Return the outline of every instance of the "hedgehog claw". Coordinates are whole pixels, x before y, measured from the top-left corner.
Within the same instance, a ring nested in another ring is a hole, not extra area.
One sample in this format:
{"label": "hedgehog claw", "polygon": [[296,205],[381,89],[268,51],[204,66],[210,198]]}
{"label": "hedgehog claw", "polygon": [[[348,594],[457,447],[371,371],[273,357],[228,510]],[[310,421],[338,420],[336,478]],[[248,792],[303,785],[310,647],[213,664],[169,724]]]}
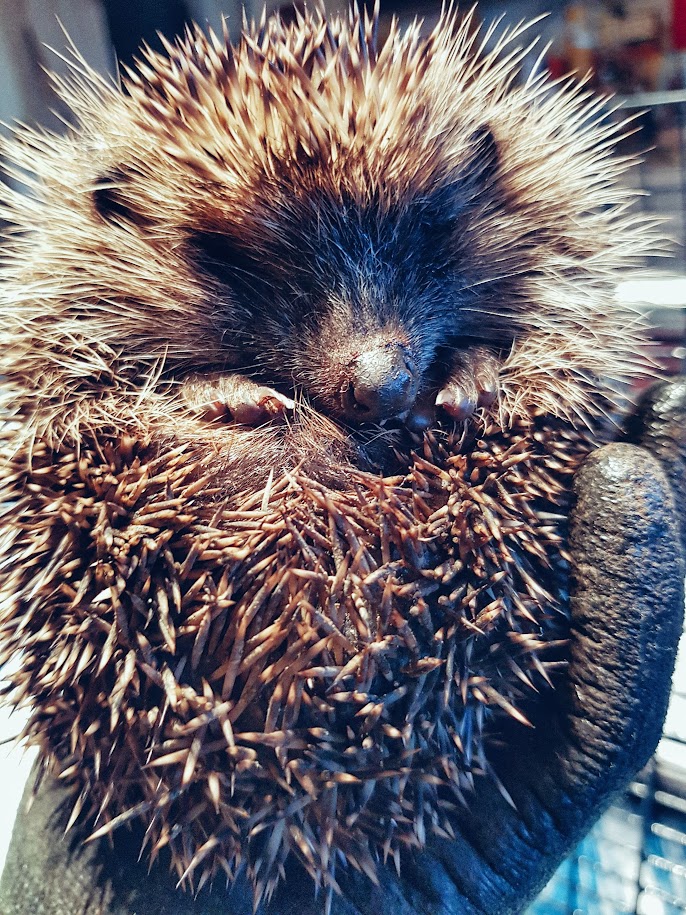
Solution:
{"label": "hedgehog claw", "polygon": [[452,382],[438,393],[436,400],[436,406],[441,407],[454,419],[458,421],[467,419],[476,410],[477,400],[476,388],[472,385]]}
{"label": "hedgehog claw", "polygon": [[493,353],[482,347],[475,348],[459,353],[448,381],[438,394],[435,402],[437,407],[442,407],[456,422],[469,418],[477,408],[485,408],[490,406],[497,400],[499,391],[499,374],[500,362]]}
{"label": "hedgehog claw", "polygon": [[244,425],[258,425],[278,417],[295,408],[295,401],[269,387],[258,384],[245,376],[226,374],[228,375],[194,376],[185,380],[183,386],[183,395],[189,407],[204,418],[210,420],[228,419]]}

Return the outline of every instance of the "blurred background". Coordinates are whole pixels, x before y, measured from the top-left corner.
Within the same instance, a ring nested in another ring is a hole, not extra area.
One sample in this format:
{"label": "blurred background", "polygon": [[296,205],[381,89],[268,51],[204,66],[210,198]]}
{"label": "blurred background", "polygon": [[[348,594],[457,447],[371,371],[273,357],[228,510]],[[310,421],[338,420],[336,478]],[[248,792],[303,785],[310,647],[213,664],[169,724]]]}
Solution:
{"label": "blurred background", "polygon": [[[589,73],[591,87],[608,97],[607,117],[635,116],[636,132],[624,141],[621,151],[640,155],[628,179],[645,193],[640,206],[664,219],[664,233],[675,241],[672,258],[652,259],[618,285],[617,296],[636,304],[649,314],[655,343],[653,353],[670,372],[686,369],[686,0],[610,0],[563,3],[558,0],[481,0],[476,18],[486,25],[501,16],[507,24],[549,14],[532,26],[526,35],[542,37],[526,58],[525,71],[544,66],[554,78],[570,72]],[[563,866],[528,915],[669,915],[686,912],[686,651],[682,649],[664,738],[653,761]],[[224,24],[234,39],[240,30],[243,5],[239,0],[0,0],[0,121],[35,123],[60,130],[60,109],[52,95],[46,70],[65,72],[68,36],[91,66],[116,78],[120,63],[129,63],[143,41],[159,48],[158,31],[171,38],[192,20],[221,32]],[[15,810],[32,761],[18,749],[0,748],[0,783],[3,799],[0,821],[0,868],[3,864]],[[392,14],[407,22],[419,15],[428,30],[439,14],[440,4],[426,0],[381,0],[382,33]],[[20,718],[0,712],[0,739],[9,738],[22,729]],[[245,0],[247,18],[260,18],[263,0]],[[269,0],[268,9],[290,17],[294,7]],[[345,0],[326,0],[327,9],[345,6]]]}

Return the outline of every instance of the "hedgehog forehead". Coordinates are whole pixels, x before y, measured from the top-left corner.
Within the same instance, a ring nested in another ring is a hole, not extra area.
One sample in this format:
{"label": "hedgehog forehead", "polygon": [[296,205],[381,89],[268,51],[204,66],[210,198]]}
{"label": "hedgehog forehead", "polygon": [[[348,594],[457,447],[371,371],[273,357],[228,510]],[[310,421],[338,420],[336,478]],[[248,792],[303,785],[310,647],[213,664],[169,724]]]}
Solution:
{"label": "hedgehog forehead", "polygon": [[245,173],[255,170],[271,174],[283,168],[325,160],[362,159],[371,148],[377,161],[394,149],[414,147],[416,159],[431,116],[431,80],[424,78],[429,68],[447,60],[428,38],[420,41],[417,34],[393,32],[377,52],[371,25],[327,24],[309,15],[296,27],[287,28],[274,19],[261,32],[245,32],[236,47],[196,30],[182,44],[168,48],[168,57],[150,52],[136,71],[129,72],[126,85],[137,119],[163,137],[168,150],[215,174],[238,166]]}

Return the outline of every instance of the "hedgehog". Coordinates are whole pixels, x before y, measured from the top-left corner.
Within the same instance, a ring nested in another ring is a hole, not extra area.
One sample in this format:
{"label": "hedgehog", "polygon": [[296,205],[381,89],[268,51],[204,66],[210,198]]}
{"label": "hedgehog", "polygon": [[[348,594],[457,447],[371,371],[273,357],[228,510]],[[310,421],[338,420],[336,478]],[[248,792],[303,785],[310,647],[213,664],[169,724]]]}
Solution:
{"label": "hedgehog", "polygon": [[425,842],[428,831],[451,836],[475,779],[490,773],[487,750],[505,714],[527,725],[526,706],[564,664],[569,560],[565,546],[572,477],[588,452],[614,436],[631,381],[645,371],[640,322],[613,295],[618,275],[656,244],[650,225],[631,211],[632,194],[617,182],[632,160],[612,154],[625,128],[579,82],[521,75],[523,26],[482,33],[449,9],[427,36],[418,23],[377,38],[378,15],[355,9],[340,19],[316,10],[246,26],[238,42],[193,27],[159,53],[146,48],[118,86],[97,75],[74,48],[70,77],[55,83],[74,120],[62,137],[19,128],[5,147],[8,173],[22,188],[2,188],[2,216],[9,226],[0,269],[0,373],[3,377],[2,661],[19,658],[5,685],[5,699],[29,710],[24,739],[41,747],[41,767],[75,784],[71,826],[93,839],[142,818],[150,862],[166,847],[182,884],[191,887],[248,869],[257,903],[271,894],[294,856],[328,894],[336,890],[336,868],[352,865],[369,875]]}

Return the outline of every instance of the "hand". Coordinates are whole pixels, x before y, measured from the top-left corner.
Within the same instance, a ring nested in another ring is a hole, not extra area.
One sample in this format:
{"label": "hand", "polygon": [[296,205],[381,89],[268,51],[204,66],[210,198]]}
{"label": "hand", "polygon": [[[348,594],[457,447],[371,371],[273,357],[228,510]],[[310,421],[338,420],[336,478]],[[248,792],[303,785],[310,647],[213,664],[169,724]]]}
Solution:
{"label": "hand", "polygon": [[[333,915],[407,915],[411,913],[505,915],[522,911],[613,798],[649,758],[659,738],[669,696],[670,680],[682,624],[684,562],[674,492],[683,500],[686,483],[686,381],[676,381],[650,393],[629,430],[636,444],[614,444],[595,452],[576,477],[577,504],[571,523],[570,549],[574,559],[570,664],[558,687],[527,711],[536,727],[530,731],[513,722],[501,749],[492,755],[493,765],[515,806],[505,799],[492,779],[482,778],[459,820],[454,841],[431,838],[422,853],[405,855],[399,878],[391,867],[381,867],[378,886],[353,871],[339,875],[342,896],[333,898]],[[31,810],[18,819],[0,890],[1,915],[249,915],[252,909],[250,889],[241,878],[227,892],[219,885],[194,897],[178,891],[163,862],[149,871],[136,860],[142,837],[121,831],[110,846],[106,840],[82,846],[76,836],[64,838],[63,804],[69,790],[53,782],[42,785]],[[317,915],[325,911],[324,894],[315,899],[311,883],[294,865],[264,915]],[[654,450],[665,464],[666,472],[646,448]]]}

